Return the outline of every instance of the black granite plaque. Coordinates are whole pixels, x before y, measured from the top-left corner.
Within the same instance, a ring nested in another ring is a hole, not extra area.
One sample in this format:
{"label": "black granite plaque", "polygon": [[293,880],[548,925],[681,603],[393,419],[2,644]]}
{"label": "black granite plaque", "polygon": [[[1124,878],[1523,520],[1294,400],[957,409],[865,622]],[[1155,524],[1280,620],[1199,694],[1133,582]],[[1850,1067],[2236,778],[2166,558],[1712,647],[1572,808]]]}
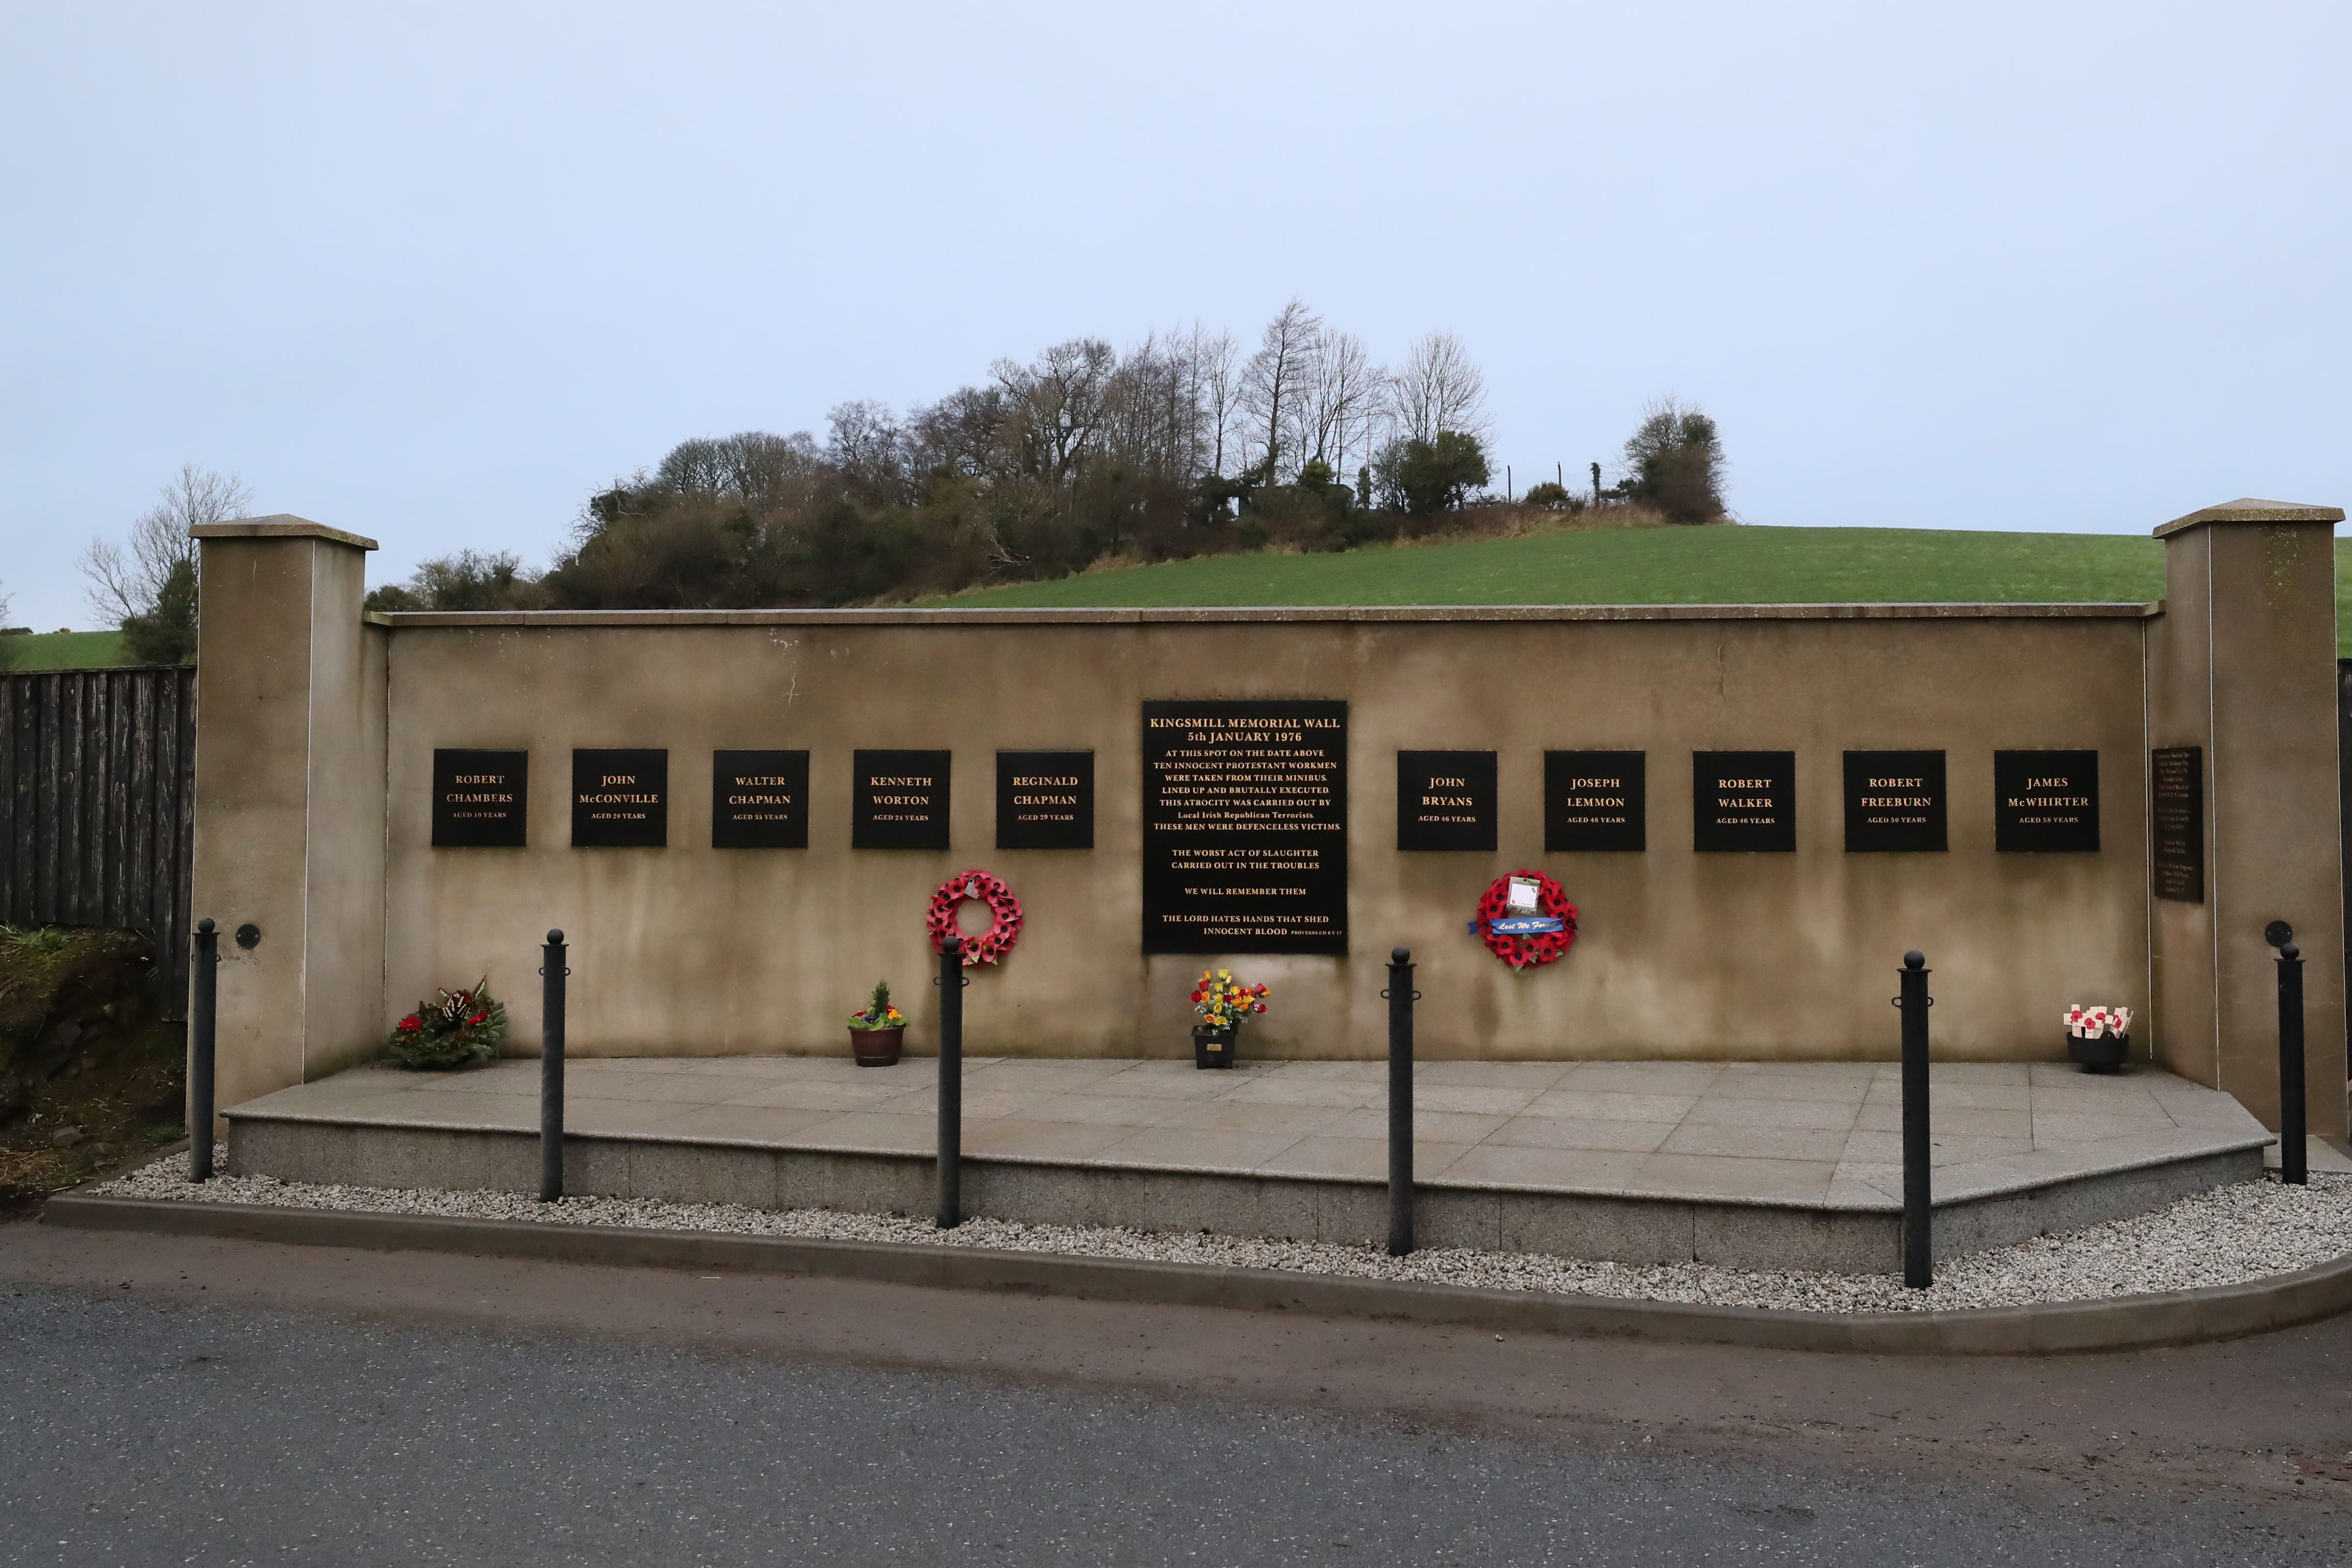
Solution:
{"label": "black granite plaque", "polygon": [[2154,892],[2158,898],[2189,903],[2204,903],[2203,771],[2200,747],[2157,748],[2151,752],[2151,861]]}
{"label": "black granite plaque", "polygon": [[1148,953],[1302,953],[1343,955],[1347,952],[1346,703],[1338,701],[1202,701],[1146,702],[1142,730],[1143,950]]}
{"label": "black granite plaque", "polygon": [[808,841],[807,791],[810,757],[806,750],[719,750],[714,752],[711,827],[711,847],[723,849],[806,848]]}
{"label": "black granite plaque", "polygon": [[1947,758],[1943,750],[1850,751],[1844,752],[1845,848],[1850,852],[1947,852]]}
{"label": "black granite plaque", "polygon": [[1093,848],[1094,754],[1090,751],[998,751],[997,756],[996,803],[997,847],[1003,849],[1087,850]]}
{"label": "black granite plaque", "polygon": [[434,847],[524,847],[527,840],[528,752],[524,750],[437,748],[434,752],[431,842]]}
{"label": "black granite plaque", "polygon": [[1397,848],[1401,851],[1493,851],[1496,846],[1497,759],[1495,751],[1399,751],[1397,755]]}
{"label": "black granite plaque", "polygon": [[573,847],[665,847],[667,842],[667,750],[635,748],[582,748],[572,752],[572,843]]}
{"label": "black granite plaque", "polygon": [[1998,750],[1994,753],[1995,846],[1999,852],[2096,852],[2099,849],[2098,755],[2095,750]]}
{"label": "black granite plaque", "polygon": [[853,849],[943,850],[950,847],[950,792],[951,753],[946,750],[857,750],[853,755]]}
{"label": "black granite plaque", "polygon": [[1789,751],[1716,751],[1694,753],[1694,849],[1699,852],[1793,852],[1796,844],[1794,752]]}
{"label": "black granite plaque", "polygon": [[1544,760],[1545,848],[1554,852],[1644,852],[1645,848],[1645,754],[1641,751],[1546,751]]}

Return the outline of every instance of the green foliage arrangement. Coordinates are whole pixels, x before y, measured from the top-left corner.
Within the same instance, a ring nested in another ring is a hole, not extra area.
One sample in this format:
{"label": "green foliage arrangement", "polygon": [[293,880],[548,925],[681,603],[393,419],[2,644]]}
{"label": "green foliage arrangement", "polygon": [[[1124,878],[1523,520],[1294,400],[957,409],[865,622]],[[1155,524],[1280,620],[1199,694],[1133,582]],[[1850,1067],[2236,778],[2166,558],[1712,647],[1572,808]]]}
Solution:
{"label": "green foliage arrangement", "polygon": [[904,1027],[907,1020],[892,1004],[890,988],[885,978],[877,982],[871,993],[866,1007],[848,1016],[848,1026],[854,1030],[877,1030]]}
{"label": "green foliage arrangement", "polygon": [[508,1019],[504,1006],[490,996],[486,977],[474,987],[455,991],[441,989],[436,1002],[420,1002],[416,1009],[395,1024],[387,1045],[392,1057],[403,1066],[416,1071],[444,1071],[475,1065],[489,1060],[507,1031]]}

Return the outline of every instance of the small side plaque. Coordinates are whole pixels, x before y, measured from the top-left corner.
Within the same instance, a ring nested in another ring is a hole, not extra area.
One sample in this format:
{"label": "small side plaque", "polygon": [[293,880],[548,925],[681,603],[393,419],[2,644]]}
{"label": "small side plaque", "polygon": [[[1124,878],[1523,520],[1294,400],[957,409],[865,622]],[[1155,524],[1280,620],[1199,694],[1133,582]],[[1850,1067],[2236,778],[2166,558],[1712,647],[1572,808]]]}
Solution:
{"label": "small side plaque", "polygon": [[1645,852],[1645,752],[1638,751],[1556,750],[1544,753],[1545,848],[1550,852]]}
{"label": "small side plaque", "polygon": [[1094,754],[1090,751],[999,751],[996,755],[996,841],[998,849],[1089,850],[1094,847],[1093,821]]}
{"label": "small side plaque", "polygon": [[2099,849],[2098,753],[2095,750],[1998,750],[1994,753],[1995,846],[1998,852],[2096,852]]}
{"label": "small side plaque", "polygon": [[808,839],[807,791],[810,753],[805,750],[721,750],[714,752],[711,844],[713,848],[807,848]]}
{"label": "small side plaque", "polygon": [[1397,756],[1397,850],[1402,851],[1493,851],[1496,846],[1497,758],[1494,751],[1398,751]]}
{"label": "small side plaque", "polygon": [[1845,846],[1848,852],[1947,852],[1947,756],[1943,750],[1845,751],[1844,755]]}
{"label": "small side plaque", "polygon": [[2151,753],[2151,864],[2155,895],[2164,900],[2204,903],[2203,771],[2200,747],[2155,748]]}
{"label": "small side plaque", "polygon": [[1793,852],[1796,846],[1794,753],[1790,751],[1694,752],[1694,848],[1697,852]]}
{"label": "small side plaque", "polygon": [[857,750],[854,754],[852,847],[856,849],[943,850],[950,847],[950,795],[951,752],[945,750]]}
{"label": "small side plaque", "polygon": [[529,754],[526,750],[437,748],[434,751],[431,842],[434,847],[526,847]]}
{"label": "small side plaque", "polygon": [[572,751],[572,846],[575,847],[665,847],[667,842],[667,751],[662,749],[600,748]]}

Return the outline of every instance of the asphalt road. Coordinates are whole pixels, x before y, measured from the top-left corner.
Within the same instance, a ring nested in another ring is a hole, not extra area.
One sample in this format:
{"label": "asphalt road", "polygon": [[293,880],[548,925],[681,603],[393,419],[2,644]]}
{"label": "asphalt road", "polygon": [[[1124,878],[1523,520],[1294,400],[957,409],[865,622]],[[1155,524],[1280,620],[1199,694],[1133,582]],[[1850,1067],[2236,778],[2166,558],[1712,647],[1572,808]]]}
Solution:
{"label": "asphalt road", "polygon": [[2344,1563],[2352,1550],[2352,1326],[2341,1322],[2230,1345],[2127,1356],[1949,1363],[1647,1346],[915,1290],[65,1232],[0,1226],[0,1562],[76,1564],[931,1563],[2181,1564]]}

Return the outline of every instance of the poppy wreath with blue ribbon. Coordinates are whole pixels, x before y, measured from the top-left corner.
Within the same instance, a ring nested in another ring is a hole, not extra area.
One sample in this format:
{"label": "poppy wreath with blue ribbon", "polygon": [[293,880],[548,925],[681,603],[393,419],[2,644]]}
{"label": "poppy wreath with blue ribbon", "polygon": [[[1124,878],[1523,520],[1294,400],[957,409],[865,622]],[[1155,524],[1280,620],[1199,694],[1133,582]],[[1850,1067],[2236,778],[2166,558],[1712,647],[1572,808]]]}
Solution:
{"label": "poppy wreath with blue ribbon", "polygon": [[[1523,869],[1495,879],[1480,900],[1477,916],[1469,925],[1470,933],[1481,937],[1494,955],[1517,971],[1557,962],[1572,946],[1578,932],[1578,911],[1557,881],[1541,872]],[[1514,878],[1526,878],[1537,883],[1537,913],[1532,916],[1513,915],[1508,904],[1510,885]]]}

